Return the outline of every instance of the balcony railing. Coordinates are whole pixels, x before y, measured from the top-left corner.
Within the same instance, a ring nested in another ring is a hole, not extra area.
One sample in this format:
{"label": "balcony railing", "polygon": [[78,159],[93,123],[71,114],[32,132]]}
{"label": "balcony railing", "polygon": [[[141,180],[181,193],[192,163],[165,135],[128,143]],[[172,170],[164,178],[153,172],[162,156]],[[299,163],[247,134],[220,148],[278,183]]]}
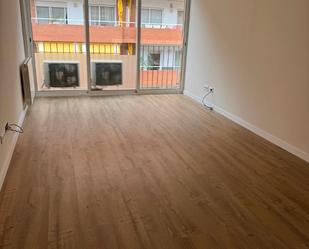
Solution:
{"label": "balcony railing", "polygon": [[[71,19],[63,18],[32,18],[32,23],[41,24],[55,24],[62,25],[66,24],[71,25],[84,25],[84,19],[79,19],[69,18]],[[122,27],[137,27],[137,23],[135,22],[130,22],[110,21],[106,21],[89,19],[89,24],[92,26],[101,26]],[[184,25],[180,24],[176,24],[158,23],[141,23],[141,27],[143,28],[152,29],[182,29]]]}
{"label": "balcony railing", "polygon": [[169,46],[147,45],[142,45],[141,50],[141,56],[140,75],[141,87],[145,89],[149,88],[152,89],[176,89],[180,87],[181,70],[182,50],[182,46]]}

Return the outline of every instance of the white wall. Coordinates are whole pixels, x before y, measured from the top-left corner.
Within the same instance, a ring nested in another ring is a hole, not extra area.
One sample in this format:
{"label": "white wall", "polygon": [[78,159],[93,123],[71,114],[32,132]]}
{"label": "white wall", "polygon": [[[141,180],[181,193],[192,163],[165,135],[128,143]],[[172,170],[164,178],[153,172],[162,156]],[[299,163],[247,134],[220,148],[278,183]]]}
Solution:
{"label": "white wall", "polygon": [[298,155],[308,159],[309,145],[309,0],[193,0],[192,6],[185,93],[201,98],[202,94],[201,88],[205,83],[215,86],[214,102],[216,106],[271,135],[299,151]]}
{"label": "white wall", "polygon": [[[23,42],[21,20],[20,9],[18,0],[12,0],[8,1],[0,1],[0,77],[0,130],[2,130],[6,122],[18,123],[20,118],[23,113],[19,68],[21,64],[25,59]],[[1,186],[15,143],[17,135],[9,134],[5,138],[4,143],[0,147],[0,186]]]}

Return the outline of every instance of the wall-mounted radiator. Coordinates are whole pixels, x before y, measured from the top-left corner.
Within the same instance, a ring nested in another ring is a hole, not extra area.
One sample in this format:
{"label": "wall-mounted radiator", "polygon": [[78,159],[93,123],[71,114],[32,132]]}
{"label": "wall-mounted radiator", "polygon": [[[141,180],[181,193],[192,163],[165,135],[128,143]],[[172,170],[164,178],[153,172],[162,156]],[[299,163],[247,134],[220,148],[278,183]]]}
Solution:
{"label": "wall-mounted radiator", "polygon": [[21,66],[21,72],[22,92],[24,105],[28,105],[29,107],[33,103],[35,95],[35,90],[34,73],[32,61],[32,57],[28,57]]}

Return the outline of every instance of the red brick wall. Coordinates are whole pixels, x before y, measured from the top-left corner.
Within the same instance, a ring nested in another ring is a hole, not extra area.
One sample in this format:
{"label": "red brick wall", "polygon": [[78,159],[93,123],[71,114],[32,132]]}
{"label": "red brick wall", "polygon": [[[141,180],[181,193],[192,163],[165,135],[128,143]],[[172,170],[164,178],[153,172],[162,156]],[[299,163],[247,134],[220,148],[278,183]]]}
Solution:
{"label": "red brick wall", "polygon": [[[34,41],[52,41],[75,42],[84,42],[85,40],[84,26],[80,25],[63,25],[41,24],[33,24],[33,35]],[[91,26],[90,31],[91,42],[114,43],[136,43],[136,32],[135,28],[131,27],[101,27]],[[176,28],[174,29],[142,29],[142,44],[151,44],[174,45],[182,45],[182,33],[181,29]]]}

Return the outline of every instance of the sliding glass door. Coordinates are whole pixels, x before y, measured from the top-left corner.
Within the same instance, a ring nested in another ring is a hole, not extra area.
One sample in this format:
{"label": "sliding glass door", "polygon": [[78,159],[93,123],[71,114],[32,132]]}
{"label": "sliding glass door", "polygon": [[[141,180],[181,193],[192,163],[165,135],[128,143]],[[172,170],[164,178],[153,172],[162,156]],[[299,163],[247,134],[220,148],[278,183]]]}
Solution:
{"label": "sliding glass door", "polygon": [[44,0],[30,0],[31,19],[33,38],[33,47],[36,69],[37,87],[38,91],[78,90],[87,90],[88,88],[85,32],[83,3],[80,1],[66,1]]}
{"label": "sliding glass door", "polygon": [[184,49],[183,43],[184,39],[185,9],[185,0],[162,0],[158,1],[154,0],[142,0],[141,9],[141,34],[140,57],[140,89],[155,89],[178,90],[181,88],[181,78],[183,66],[182,61]]}
{"label": "sliding glass door", "polygon": [[36,68],[37,90],[46,92],[69,91],[74,91],[78,90],[90,93],[97,92],[130,91],[181,90],[182,79],[184,50],[185,5],[185,0],[60,0],[28,0],[30,3],[34,53]]}
{"label": "sliding glass door", "polygon": [[89,0],[88,6],[89,16],[89,29],[90,71],[91,91],[103,90],[107,91],[128,90],[136,90],[136,70],[137,66],[136,45],[136,22],[137,4],[136,0]]}

